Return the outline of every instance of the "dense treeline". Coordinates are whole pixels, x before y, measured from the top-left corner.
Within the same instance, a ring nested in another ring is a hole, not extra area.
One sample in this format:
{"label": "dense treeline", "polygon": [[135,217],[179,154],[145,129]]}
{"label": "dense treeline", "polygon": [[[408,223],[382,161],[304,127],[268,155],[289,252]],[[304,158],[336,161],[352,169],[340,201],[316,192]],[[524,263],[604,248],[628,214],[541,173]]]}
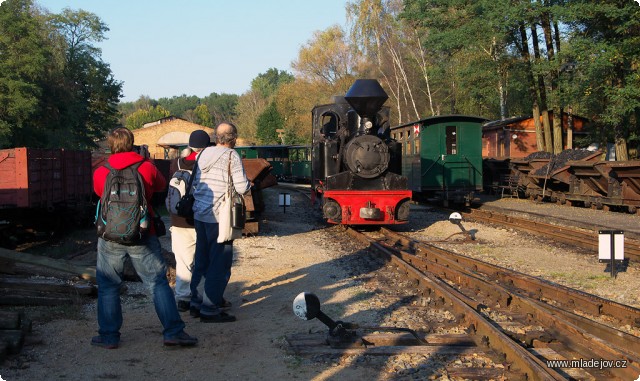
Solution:
{"label": "dense treeline", "polygon": [[103,40],[108,28],[96,15],[83,11],[64,10],[61,14],[53,15],[39,10],[31,0],[7,0],[0,7],[0,148],[19,146],[79,148],[89,147],[117,123],[118,114],[116,106],[121,96],[122,84],[114,78],[108,64],[101,60],[101,51],[94,44]]}
{"label": "dense treeline", "polygon": [[[629,152],[637,156],[640,118],[640,8],[633,0],[380,0],[355,0],[346,3],[348,27],[334,26],[315,33],[292,63],[293,74],[270,67],[252,81],[251,88],[241,95],[212,93],[205,98],[183,95],[155,100],[143,95],[137,101],[118,104],[121,89],[94,44],[100,42],[108,28],[96,16],[86,12],[66,10],[60,15],[43,14],[28,0],[5,0],[0,10],[0,145],[28,144],[81,146],[89,144],[111,126],[121,124],[133,129],[165,116],[174,115],[210,127],[226,119],[236,122],[242,137],[258,144],[309,142],[310,134],[310,111],[313,105],[330,102],[333,95],[344,94],[355,78],[378,78],[390,96],[388,103],[392,108],[392,125],[435,115],[454,113],[479,115],[491,119],[533,115],[537,121],[538,149],[557,153],[565,146],[571,147],[615,141],[618,159],[626,159]],[[593,121],[589,138],[572,139],[571,115],[580,115]],[[568,137],[564,142],[558,118],[550,118],[563,112],[569,114]],[[84,29],[82,36],[70,32]],[[285,130],[280,140],[278,129]]]}

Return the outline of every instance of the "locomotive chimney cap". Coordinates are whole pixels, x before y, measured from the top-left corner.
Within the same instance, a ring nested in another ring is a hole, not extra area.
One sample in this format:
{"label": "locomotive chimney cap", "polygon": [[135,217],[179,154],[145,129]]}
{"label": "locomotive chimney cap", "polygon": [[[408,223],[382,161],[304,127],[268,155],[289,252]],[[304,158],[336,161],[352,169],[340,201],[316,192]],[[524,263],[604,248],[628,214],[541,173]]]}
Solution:
{"label": "locomotive chimney cap", "polygon": [[374,117],[388,98],[387,94],[376,79],[357,79],[347,92],[344,98],[361,117]]}

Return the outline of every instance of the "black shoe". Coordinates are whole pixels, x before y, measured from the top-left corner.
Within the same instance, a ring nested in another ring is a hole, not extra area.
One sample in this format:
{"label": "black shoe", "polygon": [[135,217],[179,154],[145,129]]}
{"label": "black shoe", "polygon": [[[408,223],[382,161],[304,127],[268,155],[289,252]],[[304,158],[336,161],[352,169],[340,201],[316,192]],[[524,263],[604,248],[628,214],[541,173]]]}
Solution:
{"label": "black shoe", "polygon": [[198,339],[187,334],[187,333],[183,331],[178,334],[174,336],[169,338],[165,338],[163,342],[165,346],[192,346],[197,345]]}
{"label": "black shoe", "polygon": [[221,314],[211,315],[201,315],[200,317],[200,321],[204,323],[219,323],[232,322],[236,320],[235,316],[228,314],[224,312],[219,313]]}
{"label": "black shoe", "polygon": [[232,303],[227,300],[223,298],[221,308],[224,309],[228,309],[232,307]]}
{"label": "black shoe", "polygon": [[189,309],[191,317],[196,318],[200,317],[200,310],[198,308],[191,306]]}
{"label": "black shoe", "polygon": [[119,345],[117,342],[109,342],[105,341],[103,337],[98,335],[99,336],[94,336],[91,341],[91,345],[107,349],[117,349]]}
{"label": "black shoe", "polygon": [[188,301],[178,301],[177,303],[177,307],[179,312],[185,312],[190,310],[190,302]]}

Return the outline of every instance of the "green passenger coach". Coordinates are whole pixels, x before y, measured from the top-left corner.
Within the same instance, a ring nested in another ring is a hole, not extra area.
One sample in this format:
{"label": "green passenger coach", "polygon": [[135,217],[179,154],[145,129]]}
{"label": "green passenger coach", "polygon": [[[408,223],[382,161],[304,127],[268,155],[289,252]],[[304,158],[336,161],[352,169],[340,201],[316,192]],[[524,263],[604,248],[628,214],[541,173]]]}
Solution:
{"label": "green passenger coach", "polygon": [[474,200],[476,192],[480,192],[483,186],[482,171],[482,125],[488,119],[473,116],[457,115],[444,115],[431,117],[391,128],[391,137],[402,144],[402,175],[408,178],[409,187],[413,192],[414,200],[441,201],[445,206],[451,203],[470,205]]}
{"label": "green passenger coach", "polygon": [[291,164],[291,181],[296,182],[310,182],[311,178],[311,146],[289,146],[289,157]]}

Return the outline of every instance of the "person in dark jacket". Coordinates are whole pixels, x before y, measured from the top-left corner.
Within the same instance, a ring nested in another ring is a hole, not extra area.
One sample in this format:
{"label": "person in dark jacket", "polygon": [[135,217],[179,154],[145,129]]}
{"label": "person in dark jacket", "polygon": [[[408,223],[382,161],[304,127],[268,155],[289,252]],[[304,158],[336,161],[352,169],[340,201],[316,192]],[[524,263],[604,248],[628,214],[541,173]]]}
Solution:
{"label": "person in dark jacket", "polygon": [[[175,294],[178,310],[184,312],[189,310],[191,297],[190,284],[195,254],[196,236],[194,221],[175,214],[171,214],[171,236],[172,252],[174,253],[176,261],[176,273]],[[196,130],[191,133],[189,140],[189,148],[185,149],[186,156],[177,159],[171,162],[170,173],[174,174],[178,169],[193,171],[197,156],[203,149],[210,145],[210,137],[204,130]]]}
{"label": "person in dark jacket", "polygon": [[[184,346],[194,346],[198,340],[184,332],[185,325],[178,312],[174,296],[166,276],[167,268],[161,252],[161,245],[151,223],[149,233],[145,239],[136,245],[125,245],[98,238],[96,273],[98,288],[98,315],[99,335],[92,338],[91,345],[111,349],[118,348],[120,341],[120,330],[123,320],[120,295],[125,258],[129,256],[138,274],[151,293],[157,314],[163,326],[163,344],[169,346],[177,345]],[[143,180],[146,200],[151,200],[154,192],[163,191],[166,185],[166,180],[151,161],[133,151],[134,136],[132,132],[125,128],[117,128],[108,135],[108,143],[112,154],[109,158],[109,164],[115,169],[122,169],[141,162],[138,170]],[[96,169],[93,176],[94,190],[98,196],[102,196],[109,169],[103,166]],[[148,209],[152,217],[154,210]]]}

